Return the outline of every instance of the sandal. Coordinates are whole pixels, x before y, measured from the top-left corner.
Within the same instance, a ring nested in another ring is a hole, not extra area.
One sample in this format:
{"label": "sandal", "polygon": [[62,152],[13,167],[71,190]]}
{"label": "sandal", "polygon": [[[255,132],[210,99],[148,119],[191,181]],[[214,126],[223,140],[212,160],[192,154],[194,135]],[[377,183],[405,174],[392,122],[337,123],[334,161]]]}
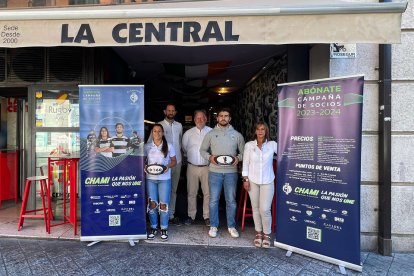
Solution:
{"label": "sandal", "polygon": [[268,235],[264,234],[263,236],[262,247],[265,248],[270,248],[271,244],[271,237]]}
{"label": "sandal", "polygon": [[258,248],[262,247],[262,241],[263,241],[262,239],[263,237],[261,233],[257,233],[255,237],[254,242],[255,247],[259,247]]}

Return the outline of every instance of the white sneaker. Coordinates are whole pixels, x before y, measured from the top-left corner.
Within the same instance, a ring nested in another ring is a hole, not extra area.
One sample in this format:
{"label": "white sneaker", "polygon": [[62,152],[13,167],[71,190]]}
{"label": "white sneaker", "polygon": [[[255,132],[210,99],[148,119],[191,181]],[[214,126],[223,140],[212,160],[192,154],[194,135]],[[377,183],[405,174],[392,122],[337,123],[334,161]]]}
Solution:
{"label": "white sneaker", "polygon": [[210,227],[210,229],[208,233],[209,236],[213,238],[217,237],[217,233],[218,231],[217,227]]}
{"label": "white sneaker", "polygon": [[234,228],[228,228],[228,230],[232,238],[238,238],[239,236],[239,235],[238,231]]}

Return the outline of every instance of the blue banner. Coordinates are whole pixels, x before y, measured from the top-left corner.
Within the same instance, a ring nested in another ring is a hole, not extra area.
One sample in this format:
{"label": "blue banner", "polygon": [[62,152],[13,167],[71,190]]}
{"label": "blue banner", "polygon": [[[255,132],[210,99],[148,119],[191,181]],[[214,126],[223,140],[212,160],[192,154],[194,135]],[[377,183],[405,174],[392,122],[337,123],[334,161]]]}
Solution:
{"label": "blue banner", "polygon": [[317,258],[323,256],[323,260],[343,265],[360,271],[360,189],[361,167],[361,142],[363,87],[363,76],[349,77],[302,82],[282,85],[278,95],[279,121],[277,187],[277,228],[275,245],[286,249],[294,247],[301,253],[310,255]]}
{"label": "blue banner", "polygon": [[80,164],[81,184],[81,241],[90,241],[146,238],[145,187],[143,166],[144,162],[144,86],[103,86],[81,85],[79,95],[81,154]]}

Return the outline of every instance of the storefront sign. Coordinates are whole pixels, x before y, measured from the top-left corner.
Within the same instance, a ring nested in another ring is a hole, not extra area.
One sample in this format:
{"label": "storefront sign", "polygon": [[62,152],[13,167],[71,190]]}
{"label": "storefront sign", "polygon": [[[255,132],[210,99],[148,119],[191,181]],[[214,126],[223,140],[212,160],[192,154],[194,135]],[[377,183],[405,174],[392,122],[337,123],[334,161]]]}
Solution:
{"label": "storefront sign", "polygon": [[[18,12],[14,13],[17,18],[33,13],[33,20],[18,19],[12,20],[0,19],[0,47],[7,48],[45,46],[77,46],[88,47],[111,46],[152,45],[171,45],[190,46],[213,45],[258,44],[330,43],[334,41],[352,43],[400,43],[400,13],[328,14],[321,16],[309,14],[295,15],[283,14],[252,16],[246,14],[242,16],[204,16],[164,17],[156,14],[163,10],[154,10],[154,18],[129,15],[117,10],[112,13],[100,14],[101,10],[89,11],[91,16],[100,18],[82,18],[78,17],[61,19],[65,17],[72,17],[77,12],[66,14],[61,10],[57,9],[53,13],[29,11],[22,15]],[[6,18],[10,13],[3,16],[0,10],[0,18]],[[85,17],[85,11],[81,14]]]}
{"label": "storefront sign", "polygon": [[361,167],[361,141],[363,86],[363,76],[357,76],[286,84],[282,84],[278,97],[279,115],[279,126],[277,188],[277,228],[275,245],[291,251],[297,252],[360,271],[360,189]]}
{"label": "storefront sign", "polygon": [[130,142],[135,140],[142,141],[144,136],[144,86],[97,86],[81,85],[79,94],[80,114],[81,159],[80,163],[81,175],[82,232],[81,241],[92,241],[146,238],[146,223],[144,177],[143,165],[144,161],[143,143]]}

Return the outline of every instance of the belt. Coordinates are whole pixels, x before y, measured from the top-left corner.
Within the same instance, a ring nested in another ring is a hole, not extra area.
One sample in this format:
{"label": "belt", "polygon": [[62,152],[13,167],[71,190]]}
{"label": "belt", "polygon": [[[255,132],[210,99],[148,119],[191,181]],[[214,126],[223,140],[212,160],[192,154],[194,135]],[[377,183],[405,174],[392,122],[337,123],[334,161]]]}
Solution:
{"label": "belt", "polygon": [[189,162],[187,163],[193,166],[200,167],[205,167],[209,165],[196,165]]}

